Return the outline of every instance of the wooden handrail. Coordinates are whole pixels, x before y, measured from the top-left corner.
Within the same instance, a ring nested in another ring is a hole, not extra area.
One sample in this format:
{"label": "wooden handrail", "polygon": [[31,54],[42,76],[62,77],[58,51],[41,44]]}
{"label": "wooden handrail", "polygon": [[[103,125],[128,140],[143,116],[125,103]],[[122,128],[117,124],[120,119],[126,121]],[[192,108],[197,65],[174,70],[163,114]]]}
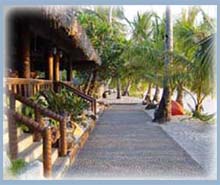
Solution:
{"label": "wooden handrail", "polygon": [[46,127],[43,126],[39,124],[39,123],[28,117],[20,114],[14,111],[7,108],[5,108],[5,110],[6,114],[15,118],[15,120],[19,121],[25,124],[26,126],[31,128],[34,129],[39,132],[43,132]]}
{"label": "wooden handrail", "polygon": [[92,97],[85,94],[79,90],[68,84],[60,81],[59,82],[55,82],[53,83],[57,83],[57,84],[66,88],[70,90],[75,94],[89,101],[95,101],[96,99]]}
{"label": "wooden handrail", "polygon": [[[40,139],[42,136],[43,138],[43,156],[44,176],[46,176],[47,177],[51,175],[52,168],[51,157],[52,138],[51,133],[51,129],[48,127],[43,126],[45,125],[42,119],[41,120],[41,116],[44,116],[49,117],[55,120],[59,121],[60,140],[59,147],[59,151],[60,156],[66,156],[67,154],[67,137],[66,128],[67,120],[65,116],[62,116],[57,114],[50,110],[40,106],[33,101],[27,98],[20,95],[16,94],[11,91],[7,91],[7,95],[9,95],[10,101],[10,103],[9,108],[6,108],[6,112],[8,116],[9,132],[9,144],[10,154],[12,159],[17,159],[18,147],[17,130],[16,121],[20,121],[21,122],[30,128],[34,129],[34,136]],[[35,120],[32,119],[26,116],[20,114],[15,111],[15,102],[16,100],[34,109],[35,111]],[[34,140],[37,141],[36,139]]]}
{"label": "wooden handrail", "polygon": [[92,110],[94,113],[95,115],[96,113],[96,99],[92,97],[85,94],[77,89],[66,83],[62,82],[58,81],[60,82],[54,82],[56,86],[57,85],[63,87],[64,87],[72,92],[76,95],[90,102],[91,104]]}
{"label": "wooden handrail", "polygon": [[37,104],[33,101],[18,94],[16,94],[11,91],[7,91],[7,94],[10,96],[14,96],[15,99],[26,105],[38,110],[43,116],[49,117],[57,121],[60,121],[61,122],[65,120],[65,117],[55,113],[52,111]]}
{"label": "wooden handrail", "polygon": [[[67,153],[67,147],[66,130],[66,124],[67,120],[65,116],[60,116],[62,115],[57,114],[50,110],[43,107],[42,107],[31,100],[27,98],[21,96],[10,91],[7,91],[7,92],[10,97],[14,97],[14,99],[19,101],[24,104],[34,109],[35,109],[35,113],[37,112],[43,116],[49,117],[57,121],[59,121],[60,137],[61,143],[59,147],[60,149],[60,154],[61,156],[65,156]],[[35,136],[38,138],[39,138],[39,136]]]}
{"label": "wooden handrail", "polygon": [[45,84],[47,83],[49,84],[53,82],[52,80],[38,79],[34,79],[28,78],[30,79],[24,78],[12,78],[6,77],[8,78],[4,78],[5,83],[8,84],[22,84],[37,83]]}
{"label": "wooden handrail", "polygon": [[38,79],[34,79],[28,78],[30,79],[22,78],[4,78],[4,85],[6,90],[10,90],[14,92],[15,93],[19,94],[23,96],[28,97],[35,94],[35,93],[39,91],[43,88],[47,89],[49,88],[53,89],[53,81],[49,80]]}
{"label": "wooden handrail", "polygon": [[[5,111],[8,116],[9,117],[14,119],[14,120],[22,122],[25,125],[30,128],[32,128],[36,131],[40,133],[43,137],[43,172],[45,177],[47,177],[51,176],[52,170],[52,155],[52,146],[51,135],[51,131],[50,127],[46,127],[39,124],[39,123],[28,117],[20,114],[14,111],[7,108],[5,108]],[[14,145],[12,149],[15,149],[15,151],[10,151],[13,155],[12,159],[16,159],[18,150],[17,151],[18,145],[17,147],[18,143],[13,141],[17,141],[17,131],[16,122],[9,122],[9,140],[12,140]]]}

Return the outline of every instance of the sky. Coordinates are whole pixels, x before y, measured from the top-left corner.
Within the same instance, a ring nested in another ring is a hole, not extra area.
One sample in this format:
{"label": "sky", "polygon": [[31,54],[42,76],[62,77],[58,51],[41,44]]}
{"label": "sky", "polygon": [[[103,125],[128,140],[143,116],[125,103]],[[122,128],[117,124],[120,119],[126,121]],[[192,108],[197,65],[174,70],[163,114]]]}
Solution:
{"label": "sky", "polygon": [[[156,12],[161,18],[165,12],[165,10],[166,6],[162,5],[124,5],[123,7],[125,12],[125,16],[130,20],[134,20],[133,19],[137,13],[137,12],[142,13],[146,11],[148,11],[152,10]],[[217,6],[211,5],[202,5],[200,6],[210,17],[215,18],[216,18],[217,14]],[[189,6],[172,5],[171,8],[173,17],[177,17],[181,12],[181,9],[189,7]]]}

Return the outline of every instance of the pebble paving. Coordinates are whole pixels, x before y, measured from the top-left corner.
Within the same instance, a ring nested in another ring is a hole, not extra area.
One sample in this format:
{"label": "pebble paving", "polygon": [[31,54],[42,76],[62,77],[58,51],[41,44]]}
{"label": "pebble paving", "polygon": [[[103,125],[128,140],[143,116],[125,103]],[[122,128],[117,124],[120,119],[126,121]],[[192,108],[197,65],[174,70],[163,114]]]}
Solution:
{"label": "pebble paving", "polygon": [[197,162],[193,160],[187,152],[182,148],[159,127],[157,123],[153,124],[151,122],[151,118],[143,110],[141,105],[112,105],[109,109],[105,111],[98,121],[96,127],[84,147],[79,153],[74,164],[70,167],[64,175],[64,178],[69,179],[202,179],[204,176],[204,171]]}

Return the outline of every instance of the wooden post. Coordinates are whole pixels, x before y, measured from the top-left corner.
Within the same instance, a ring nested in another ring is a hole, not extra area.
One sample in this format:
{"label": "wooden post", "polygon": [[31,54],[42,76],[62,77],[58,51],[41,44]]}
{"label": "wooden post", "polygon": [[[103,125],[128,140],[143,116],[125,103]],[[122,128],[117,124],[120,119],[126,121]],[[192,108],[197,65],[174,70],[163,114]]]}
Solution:
{"label": "wooden post", "polygon": [[67,153],[67,141],[66,134],[67,136],[66,129],[67,131],[66,126],[66,120],[67,120],[65,116],[65,119],[61,122],[60,123],[60,136],[61,136],[59,145],[61,146],[59,146],[60,150],[60,156],[65,156]]}
{"label": "wooden post", "polygon": [[[38,109],[35,109],[35,121],[37,122],[42,126],[43,126],[43,122],[42,117]],[[34,136],[33,141],[35,142],[39,142],[41,139],[41,134],[39,133],[40,132],[34,131]]]}
{"label": "wooden post", "polygon": [[50,80],[53,80],[54,76],[54,71],[53,73],[54,65],[54,58],[52,53],[51,50],[48,54],[47,62],[48,64],[47,78]]}
{"label": "wooden post", "polygon": [[44,132],[43,135],[43,162],[44,176],[46,177],[50,177],[52,174],[52,161],[51,157],[52,153],[52,146],[51,129],[48,127],[47,127]]}
{"label": "wooden post", "polygon": [[72,66],[72,61],[69,61],[69,66],[67,70],[67,81],[72,81],[72,69],[73,71]]}
{"label": "wooden post", "polygon": [[58,52],[55,56],[55,64],[54,75],[54,79],[55,81],[59,81],[60,77],[59,73],[60,71],[60,58]]}
{"label": "wooden post", "polygon": [[24,27],[22,28],[21,37],[21,57],[22,67],[21,74],[22,72],[21,76],[24,78],[30,78],[31,67],[30,60],[30,32],[28,27]]}
{"label": "wooden post", "polygon": [[[18,146],[17,131],[16,122],[13,116],[8,116],[8,124],[9,140],[9,150],[10,156],[12,160],[17,159],[18,150]],[[10,95],[10,110],[15,111],[15,97],[12,95]]]}

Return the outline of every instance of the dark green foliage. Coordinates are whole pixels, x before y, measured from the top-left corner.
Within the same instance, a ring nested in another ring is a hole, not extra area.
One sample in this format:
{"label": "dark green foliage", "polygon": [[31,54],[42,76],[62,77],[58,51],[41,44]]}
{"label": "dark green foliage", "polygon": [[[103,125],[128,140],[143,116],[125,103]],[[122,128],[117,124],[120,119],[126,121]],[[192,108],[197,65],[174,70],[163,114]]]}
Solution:
{"label": "dark green foliage", "polygon": [[95,11],[89,10],[83,10],[79,13],[77,17],[80,23],[84,28],[92,43],[95,48],[100,56],[102,61],[102,65],[98,70],[98,75],[103,81],[108,79],[112,77],[116,77],[120,76],[120,73],[123,67],[124,62],[121,56],[123,52],[127,45],[126,38],[124,32],[124,25],[117,19],[121,19],[123,16],[123,11],[117,8],[112,10],[112,16],[113,14],[112,20],[109,20],[109,14],[110,8],[103,9],[98,7]]}
{"label": "dark green foliage", "polygon": [[[23,115],[28,117],[34,119],[34,109],[28,106],[23,106],[22,109],[22,113]],[[17,124],[21,129],[22,131],[26,132],[30,132],[30,129],[25,125],[21,122],[17,122]]]}
{"label": "dark green foliage", "polygon": [[87,109],[89,106],[89,105],[86,101],[81,98],[74,95],[69,91],[64,88],[58,93],[56,93],[52,90],[49,90],[45,91],[45,90],[40,92],[35,100],[38,104],[40,104],[45,107],[55,112],[56,113],[63,115],[70,115],[73,120],[75,120],[78,115],[82,114],[83,110]]}

